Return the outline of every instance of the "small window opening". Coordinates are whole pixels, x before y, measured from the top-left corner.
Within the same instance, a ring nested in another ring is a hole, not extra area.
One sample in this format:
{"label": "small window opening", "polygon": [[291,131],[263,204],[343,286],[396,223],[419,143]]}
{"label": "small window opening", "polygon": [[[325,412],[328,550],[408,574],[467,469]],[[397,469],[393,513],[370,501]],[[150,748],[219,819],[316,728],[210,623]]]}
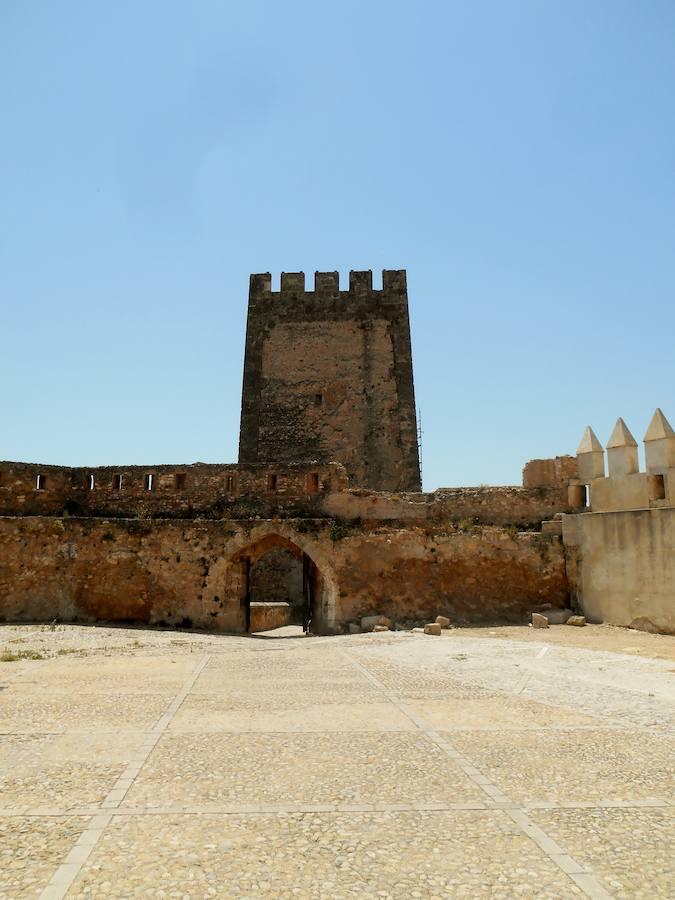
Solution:
{"label": "small window opening", "polygon": [[45,490],[47,482],[47,476],[43,474],[37,474],[36,479],[36,490]]}
{"label": "small window opening", "polygon": [[321,393],[317,393],[316,395],[315,393],[314,403],[316,407],[322,406],[323,402],[323,394]]}
{"label": "small window opening", "polygon": [[584,485],[584,491],[583,504],[585,508],[591,508],[591,500],[590,485]]}
{"label": "small window opening", "polygon": [[175,490],[184,490],[186,486],[187,477],[185,473],[175,473]]}
{"label": "small window opening", "polygon": [[319,482],[319,473],[310,473],[308,476],[308,489],[310,493],[318,493],[320,485]]}
{"label": "small window opening", "polygon": [[151,473],[146,473],[144,477],[144,484],[145,490],[150,491],[154,489],[155,476]]}
{"label": "small window opening", "polygon": [[228,475],[226,481],[226,487],[227,491],[231,491],[230,492],[234,490],[234,476],[230,475]]}
{"label": "small window opening", "polygon": [[122,489],[123,478],[122,474],[113,474],[113,488],[118,491]]}
{"label": "small window opening", "polygon": [[277,484],[278,480],[276,474],[269,474],[268,477],[267,484],[268,490],[273,491],[277,490]]}
{"label": "small window opening", "polygon": [[666,498],[665,485],[665,479],[663,474],[659,474],[650,476],[650,500],[661,500]]}
{"label": "small window opening", "polygon": [[88,476],[88,489],[92,492],[95,488],[95,476],[92,472]]}

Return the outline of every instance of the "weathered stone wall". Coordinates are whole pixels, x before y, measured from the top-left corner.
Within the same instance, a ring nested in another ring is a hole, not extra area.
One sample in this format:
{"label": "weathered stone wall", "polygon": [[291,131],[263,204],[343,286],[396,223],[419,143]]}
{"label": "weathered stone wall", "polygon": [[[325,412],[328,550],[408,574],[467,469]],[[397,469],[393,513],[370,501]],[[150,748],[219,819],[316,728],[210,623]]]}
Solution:
{"label": "weathered stone wall", "polygon": [[282,602],[255,602],[251,604],[251,610],[249,631],[253,633],[275,629],[293,624],[290,619],[290,607],[288,603]]}
{"label": "weathered stone wall", "polygon": [[573,597],[590,621],[675,634],[675,507],[565,516],[563,520],[563,535],[567,560],[567,571]]}
{"label": "weathered stone wall", "polygon": [[499,486],[484,486],[475,488],[463,488],[441,489],[436,492],[437,506],[435,513],[437,518],[459,522],[466,520],[487,524],[508,525],[538,529],[543,520],[552,518],[558,512],[569,511],[567,488],[555,486],[521,487]]}
{"label": "weathered stone wall", "polygon": [[333,493],[324,497],[321,506],[326,513],[342,519],[383,520],[406,522],[423,521],[441,524],[447,522],[469,526],[476,524],[510,526],[539,530],[543,520],[550,519],[558,513],[573,510],[568,504],[567,489],[555,486],[526,488],[505,486],[463,488],[442,488],[433,493],[404,493],[398,494],[371,492],[361,489]]}
{"label": "weathered stone wall", "polygon": [[188,518],[203,515],[238,518],[287,514],[315,514],[325,494],[348,487],[343,467],[333,463],[279,467],[257,466],[245,468],[234,465],[208,464],[74,468],[0,461],[0,515],[61,515],[65,511],[73,515],[98,516],[171,516]]}
{"label": "weathered stone wall", "polygon": [[384,271],[382,290],[372,290],[372,272],[351,272],[349,291],[339,291],[338,273],[316,273],[314,291],[306,293],[304,273],[283,273],[280,292],[271,292],[271,275],[251,275],[244,372],[239,460],[243,466],[258,463],[284,464],[314,459],[339,461],[344,465],[352,484],[379,490],[420,490],[420,483],[406,278],[405,271]]}
{"label": "weathered stone wall", "polygon": [[136,622],[201,628],[219,631],[244,631],[246,626],[246,570],[273,547],[288,547],[312,560],[313,621],[317,630],[330,631],[369,612],[381,612],[399,621],[428,618],[442,612],[455,620],[482,621],[519,617],[537,603],[565,604],[567,590],[562,549],[558,538],[485,527],[462,530],[428,524],[401,529],[380,524],[365,527],[326,520],[280,520],[243,523],[215,520],[187,521],[25,517],[0,517],[0,617],[7,621],[97,621]]}
{"label": "weathered stone wall", "polygon": [[546,459],[537,459],[531,460],[524,465],[522,476],[523,487],[550,486],[565,487],[569,481],[578,478],[577,460],[575,456],[564,455]]}
{"label": "weathered stone wall", "polygon": [[[350,519],[411,521],[416,520],[470,524],[494,524],[539,529],[541,521],[564,511],[571,512],[566,489],[559,486],[447,488],[431,493],[413,492],[391,493],[349,488],[344,468],[337,463],[277,467],[260,465],[247,469],[236,465],[196,464],[181,466],[72,468],[21,463],[1,462],[0,466],[0,515],[50,515],[148,517],[275,518],[281,516],[326,516]],[[153,476],[152,489],[148,489],[148,475]]]}

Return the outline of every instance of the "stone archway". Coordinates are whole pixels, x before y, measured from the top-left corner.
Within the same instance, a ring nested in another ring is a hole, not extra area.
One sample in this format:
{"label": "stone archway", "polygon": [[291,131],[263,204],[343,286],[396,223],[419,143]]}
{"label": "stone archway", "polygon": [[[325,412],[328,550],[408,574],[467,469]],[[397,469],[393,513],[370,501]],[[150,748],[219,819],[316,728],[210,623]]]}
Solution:
{"label": "stone archway", "polygon": [[334,631],[337,590],[332,568],[319,549],[303,538],[292,533],[283,534],[280,529],[256,535],[252,534],[249,542],[234,551],[229,560],[227,578],[227,595],[238,610],[239,631],[249,631],[251,602],[252,572],[257,563],[270,553],[285,551],[302,565],[302,584],[311,618],[311,631],[315,633],[329,633]]}

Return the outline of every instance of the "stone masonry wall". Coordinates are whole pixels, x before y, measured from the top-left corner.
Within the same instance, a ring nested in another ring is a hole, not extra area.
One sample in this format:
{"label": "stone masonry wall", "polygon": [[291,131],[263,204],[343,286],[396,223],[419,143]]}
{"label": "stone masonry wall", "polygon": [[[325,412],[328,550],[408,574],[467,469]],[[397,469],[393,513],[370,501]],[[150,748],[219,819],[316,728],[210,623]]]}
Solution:
{"label": "stone masonry wall", "polygon": [[[277,467],[198,464],[182,466],[70,468],[21,463],[0,463],[0,515],[49,515],[151,517],[273,518],[279,516],[337,517],[347,519],[452,522],[456,523],[510,525],[538,530],[542,520],[552,518],[556,513],[571,512],[566,489],[559,486],[447,488],[431,493],[391,493],[348,488],[345,470],[337,464]],[[148,474],[153,476],[152,489],[147,489]]]}
{"label": "stone masonry wall", "polygon": [[675,635],[675,508],[654,508],[564,516],[563,533],[567,564],[567,573],[572,595],[576,603],[591,622],[600,622]]}
{"label": "stone masonry wall", "polygon": [[24,463],[0,462],[0,515],[60,515],[66,512],[72,515],[99,516],[179,517],[188,518],[203,515],[239,518],[250,516],[268,517],[273,514],[315,514],[325,493],[346,488],[347,482],[344,470],[337,464],[274,467],[207,464],[73,468]]}
{"label": "stone masonry wall", "polygon": [[522,618],[532,605],[547,602],[562,606],[568,597],[562,548],[558,538],[488,527],[463,530],[426,524],[402,529],[384,524],[365,526],[340,524],[330,520],[269,520],[246,524],[219,520],[143,520],[28,517],[0,517],[0,619],[7,621],[103,621],[160,624],[233,632],[245,630],[245,612],[242,602],[242,558],[256,559],[271,546],[288,546],[308,555],[316,567],[314,620],[323,631],[339,630],[345,623],[371,612],[381,612],[401,622],[447,613],[455,621],[483,621]]}
{"label": "stone masonry wall", "polygon": [[549,486],[565,487],[569,481],[578,477],[577,461],[576,456],[564,455],[546,459],[536,459],[528,461],[523,469],[522,483],[524,487]]}
{"label": "stone masonry wall", "polygon": [[384,520],[405,522],[422,521],[459,524],[469,526],[478,524],[508,526],[540,530],[542,520],[550,519],[560,512],[573,511],[568,505],[567,489],[557,487],[523,488],[516,486],[484,487],[470,488],[442,488],[433,493],[406,493],[398,494],[371,492],[357,489],[325,496],[322,501],[322,510],[341,519]]}
{"label": "stone masonry wall", "polygon": [[344,465],[352,484],[378,490],[420,490],[420,484],[406,279],[405,271],[384,271],[382,290],[373,290],[371,272],[351,272],[349,291],[340,291],[338,273],[316,273],[314,291],[305,291],[304,273],[282,273],[280,292],[271,292],[271,275],[251,275],[244,370],[239,464],[302,462],[309,459],[336,460]]}

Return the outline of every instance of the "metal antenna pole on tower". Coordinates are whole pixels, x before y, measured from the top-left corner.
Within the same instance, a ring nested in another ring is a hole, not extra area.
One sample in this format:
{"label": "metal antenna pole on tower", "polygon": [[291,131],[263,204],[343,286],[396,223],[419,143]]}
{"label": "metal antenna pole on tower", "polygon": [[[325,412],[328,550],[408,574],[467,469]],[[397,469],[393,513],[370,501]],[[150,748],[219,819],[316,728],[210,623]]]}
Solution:
{"label": "metal antenna pole on tower", "polygon": [[423,433],[422,424],[421,409],[418,407],[417,416],[417,433],[418,451],[419,459],[420,481],[422,484],[423,443]]}

